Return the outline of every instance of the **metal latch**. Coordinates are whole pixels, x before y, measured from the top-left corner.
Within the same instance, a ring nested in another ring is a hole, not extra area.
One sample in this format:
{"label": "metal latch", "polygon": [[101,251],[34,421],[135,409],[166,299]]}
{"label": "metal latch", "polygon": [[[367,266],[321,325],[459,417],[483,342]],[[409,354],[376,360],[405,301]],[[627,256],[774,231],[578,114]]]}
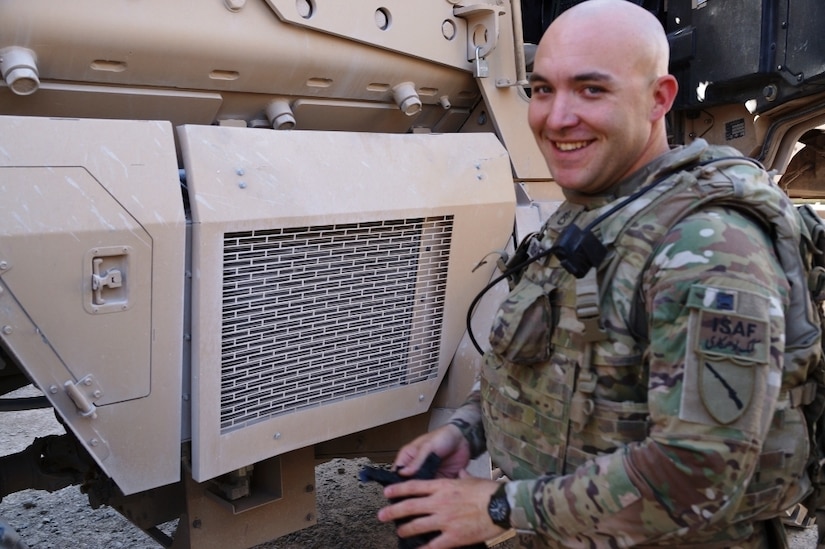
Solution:
{"label": "metal latch", "polygon": [[128,273],[130,259],[133,249],[129,246],[108,246],[94,248],[88,251],[84,260],[84,277],[88,282],[85,290],[84,307],[89,313],[96,314],[126,311],[132,304],[129,298]]}
{"label": "metal latch", "polygon": [[481,57],[480,57],[479,53],[482,47],[478,46],[475,49],[474,76],[474,77],[479,78],[485,78],[489,76],[489,66],[487,60]]}
{"label": "metal latch", "polygon": [[96,407],[93,402],[99,400],[103,395],[103,390],[92,375],[87,375],[76,383],[70,380],[64,382],[64,388],[70,398],[77,408],[80,415],[86,417],[93,419],[97,418]]}
{"label": "metal latch", "polygon": [[92,289],[94,293],[93,303],[99,305],[105,304],[106,301],[102,294],[103,287],[114,288],[120,288],[122,285],[122,274],[120,270],[115,268],[110,269],[101,274],[100,269],[103,262],[103,258],[93,258]]}

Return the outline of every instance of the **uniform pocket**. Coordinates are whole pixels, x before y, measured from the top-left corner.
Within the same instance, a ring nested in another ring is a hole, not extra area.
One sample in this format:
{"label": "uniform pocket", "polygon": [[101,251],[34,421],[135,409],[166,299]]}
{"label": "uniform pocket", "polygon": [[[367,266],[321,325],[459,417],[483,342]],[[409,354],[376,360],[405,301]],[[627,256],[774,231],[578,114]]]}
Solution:
{"label": "uniform pocket", "polygon": [[550,296],[556,291],[554,286],[548,291],[543,287],[523,277],[500,307],[493,321],[490,337],[492,351],[508,361],[519,364],[533,364],[545,361],[551,356],[551,338],[555,325]]}
{"label": "uniform pocket", "polygon": [[759,518],[767,518],[775,516],[803,499],[810,491],[811,483],[806,471],[806,466],[809,455],[808,428],[802,410],[798,408],[787,408],[775,412],[771,428],[763,443],[757,468],[750,483],[745,497],[737,512],[737,518],[749,519],[755,516]]}
{"label": "uniform pocket", "polygon": [[566,467],[565,472],[571,472],[587,460],[602,455],[612,453],[618,448],[633,442],[639,442],[645,440],[649,433],[651,424],[649,418],[648,403],[620,402],[597,400],[593,411],[588,422],[582,431],[569,441],[570,446],[567,451]]}

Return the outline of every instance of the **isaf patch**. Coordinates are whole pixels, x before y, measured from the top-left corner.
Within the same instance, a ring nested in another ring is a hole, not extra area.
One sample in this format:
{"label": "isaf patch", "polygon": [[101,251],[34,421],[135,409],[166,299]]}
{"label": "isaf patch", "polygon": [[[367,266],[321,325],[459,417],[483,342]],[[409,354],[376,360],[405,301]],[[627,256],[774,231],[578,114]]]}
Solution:
{"label": "isaf patch", "polygon": [[[736,423],[748,412],[759,389],[757,379],[762,373],[761,367],[769,363],[770,343],[769,302],[766,297],[746,291],[708,287],[697,285],[692,288],[688,304],[691,308],[690,337],[691,344],[686,358],[681,417],[701,422],[710,421],[724,425]],[[701,411],[695,406],[701,403]]]}
{"label": "isaf patch", "polygon": [[767,362],[769,345],[768,334],[768,321],[749,318],[714,310],[701,310],[700,315],[700,326],[696,351],[704,355],[709,355],[717,357],[727,357],[746,363],[763,363]]}

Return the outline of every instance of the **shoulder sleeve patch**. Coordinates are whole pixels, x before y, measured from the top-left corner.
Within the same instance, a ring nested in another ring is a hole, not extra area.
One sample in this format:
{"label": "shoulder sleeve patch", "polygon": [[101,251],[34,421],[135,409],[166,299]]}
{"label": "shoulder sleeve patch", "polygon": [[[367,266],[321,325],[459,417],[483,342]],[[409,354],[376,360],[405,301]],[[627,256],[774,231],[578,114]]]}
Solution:
{"label": "shoulder sleeve patch", "polygon": [[679,415],[681,419],[706,424],[732,425],[751,432],[759,429],[769,370],[771,338],[770,307],[769,297],[746,290],[695,285],[691,290],[688,303],[690,311],[683,386]]}
{"label": "shoulder sleeve patch", "polygon": [[733,290],[695,286],[691,291],[691,298],[688,305],[697,315],[697,328],[693,342],[695,352],[704,356],[719,359],[727,358],[735,362],[767,364],[770,345],[769,299],[752,293]]}

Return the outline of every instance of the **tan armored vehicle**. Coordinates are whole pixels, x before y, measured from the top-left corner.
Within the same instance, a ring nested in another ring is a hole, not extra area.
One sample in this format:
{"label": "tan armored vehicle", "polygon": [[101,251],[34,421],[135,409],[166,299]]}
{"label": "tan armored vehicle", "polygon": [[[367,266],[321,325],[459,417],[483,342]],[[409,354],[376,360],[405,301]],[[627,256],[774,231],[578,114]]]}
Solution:
{"label": "tan armored vehicle", "polygon": [[[464,399],[480,358],[466,333],[469,304],[494,275],[498,259],[554,209],[560,198],[525,123],[531,45],[560,10],[576,2],[529,0],[209,0],[170,2],[5,0],[0,12],[0,396],[32,383],[44,395],[33,400],[0,399],[0,412],[35,406],[52,406],[68,434],[36,440],[26,452],[0,457],[0,497],[27,488],[51,490],[82,483],[92,503],[112,505],[166,547],[246,548],[314,523],[314,465],[334,457],[366,456],[389,462],[402,442],[440,422]],[[825,109],[816,85],[822,81],[824,40],[811,34],[825,22],[825,8],[810,0],[802,11],[759,0],[647,1],[671,33],[675,67],[686,92],[672,121],[675,143],[698,136],[739,147],[783,171],[802,133],[822,122]],[[475,306],[472,327],[482,345],[495,304],[506,289],[496,286]],[[732,20],[754,31],[750,43],[725,43]],[[821,193],[809,178],[819,156],[797,172],[809,198]],[[180,517],[172,538],[155,526]],[[809,40],[806,52],[798,48],[797,28]]]}

